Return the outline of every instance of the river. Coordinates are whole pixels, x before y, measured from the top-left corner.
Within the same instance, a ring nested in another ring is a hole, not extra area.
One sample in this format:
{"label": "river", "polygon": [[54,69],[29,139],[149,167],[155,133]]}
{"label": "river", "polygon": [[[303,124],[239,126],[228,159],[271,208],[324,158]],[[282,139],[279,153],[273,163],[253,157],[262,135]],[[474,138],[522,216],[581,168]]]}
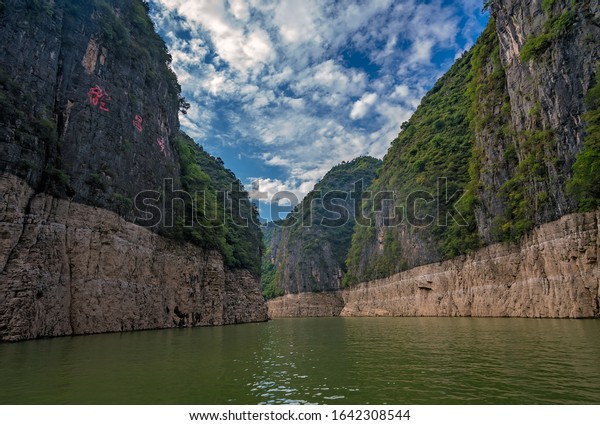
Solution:
{"label": "river", "polygon": [[56,338],[0,345],[0,404],[261,404],[270,403],[372,404],[495,404],[600,403],[600,320],[567,320],[448,318],[316,318],[312,319],[280,319],[265,323],[209,328],[181,329]]}

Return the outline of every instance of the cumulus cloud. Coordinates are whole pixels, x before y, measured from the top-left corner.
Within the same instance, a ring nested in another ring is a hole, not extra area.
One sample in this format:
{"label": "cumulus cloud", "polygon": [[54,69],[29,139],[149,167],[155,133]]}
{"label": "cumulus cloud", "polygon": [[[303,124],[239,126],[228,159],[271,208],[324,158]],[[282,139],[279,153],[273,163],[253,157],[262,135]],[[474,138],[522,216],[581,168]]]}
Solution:
{"label": "cumulus cloud", "polygon": [[478,0],[457,0],[453,2],[405,0],[351,0],[340,2],[316,0],[152,0],[152,18],[173,55],[173,68],[191,105],[188,115],[181,117],[182,127],[210,152],[222,157],[243,181],[258,179],[269,194],[288,189],[302,198],[333,165],[366,154],[382,157],[400,130],[401,123],[409,118],[423,96],[436,80],[464,50],[474,43],[486,20]]}
{"label": "cumulus cloud", "polygon": [[371,108],[377,101],[378,97],[377,93],[368,93],[363,95],[360,100],[356,101],[353,105],[350,114],[350,118],[353,120],[361,119],[368,114]]}
{"label": "cumulus cloud", "polygon": [[410,89],[407,85],[403,84],[402,84],[395,86],[394,90],[390,96],[390,99],[395,100],[399,100],[404,99],[408,97],[410,93]]}
{"label": "cumulus cloud", "polygon": [[311,0],[298,1],[296,0],[282,0],[276,8],[273,22],[275,23],[276,27],[284,42],[290,44],[295,44],[305,42],[311,42],[316,44],[320,44],[321,40],[317,25],[314,18],[319,16],[319,6],[315,1]]}

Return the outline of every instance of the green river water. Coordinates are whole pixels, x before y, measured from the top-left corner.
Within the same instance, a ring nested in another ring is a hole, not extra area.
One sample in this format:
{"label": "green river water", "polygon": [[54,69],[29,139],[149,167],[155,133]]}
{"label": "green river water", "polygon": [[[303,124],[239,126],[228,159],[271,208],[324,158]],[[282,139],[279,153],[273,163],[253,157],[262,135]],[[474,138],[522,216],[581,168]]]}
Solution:
{"label": "green river water", "polygon": [[59,338],[0,345],[0,404],[261,404],[270,403],[368,404],[493,404],[600,403],[600,320],[475,319],[468,318],[316,318],[312,319],[280,319],[265,323],[222,327],[167,330]]}

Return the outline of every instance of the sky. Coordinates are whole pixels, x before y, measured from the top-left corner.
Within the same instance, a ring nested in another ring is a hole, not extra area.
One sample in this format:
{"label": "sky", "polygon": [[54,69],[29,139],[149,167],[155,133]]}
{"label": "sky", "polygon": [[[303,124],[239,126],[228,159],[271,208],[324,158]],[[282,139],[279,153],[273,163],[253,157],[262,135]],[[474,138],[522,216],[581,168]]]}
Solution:
{"label": "sky", "polygon": [[[191,105],[187,115],[180,115],[182,129],[214,156],[220,157],[245,185],[258,181],[261,192],[268,194],[264,202],[277,201],[276,192],[289,191],[300,200],[335,165],[365,154],[382,158],[397,135],[403,122],[408,120],[425,94],[463,52],[471,47],[487,23],[488,15],[482,11],[482,0],[428,1],[402,0],[150,0],[151,15],[173,58],[172,66],[182,87],[182,93]],[[261,206],[261,216],[270,215]]]}

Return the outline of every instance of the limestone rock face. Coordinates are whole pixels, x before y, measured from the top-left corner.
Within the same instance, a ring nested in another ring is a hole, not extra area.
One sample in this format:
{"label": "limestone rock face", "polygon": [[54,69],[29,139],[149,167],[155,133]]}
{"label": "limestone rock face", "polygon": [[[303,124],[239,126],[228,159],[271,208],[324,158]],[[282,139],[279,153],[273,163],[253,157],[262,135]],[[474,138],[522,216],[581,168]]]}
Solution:
{"label": "limestone rock face", "polygon": [[[578,197],[567,190],[577,155],[581,151],[588,127],[584,115],[589,107],[585,99],[591,88],[598,83],[597,68],[600,55],[600,9],[598,1],[495,0],[491,3],[491,18],[487,27],[471,51],[458,60],[425,97],[388,152],[371,191],[384,190],[395,191],[403,201],[407,192],[423,187],[430,193],[436,193],[435,178],[446,177],[451,193],[458,189],[465,191],[464,203],[458,205],[465,220],[460,226],[444,225],[417,226],[407,219],[399,227],[391,228],[375,220],[375,231],[358,230],[347,261],[351,284],[382,278],[418,266],[449,259],[486,245],[507,240],[517,240],[535,227],[577,211]],[[441,217],[443,225],[448,211],[431,209],[418,213]],[[441,191],[441,206],[447,192]],[[412,158],[420,158],[420,162],[411,163]],[[439,115],[439,122],[432,120]]]}
{"label": "limestone rock face", "polygon": [[343,275],[346,271],[345,259],[348,253],[356,220],[355,199],[359,198],[363,188],[369,186],[375,177],[377,168],[381,165],[381,161],[371,157],[360,157],[349,162],[345,162],[333,167],[284,221],[271,225],[265,229],[265,239],[266,251],[263,261],[263,286],[267,292],[279,294],[289,294],[318,291],[333,291],[341,288]]}
{"label": "limestone rock face", "polygon": [[344,301],[339,291],[334,292],[308,293],[289,294],[268,301],[268,310],[270,318],[303,317],[334,317],[339,316],[344,307]]}
{"label": "limestone rock face", "polygon": [[[140,192],[164,193],[167,181],[175,191],[183,188],[184,168],[194,161],[216,190],[238,179],[217,160],[198,147],[182,156],[178,116],[181,100],[179,83],[169,65],[171,59],[148,15],[148,5],[140,0],[40,1],[6,0],[0,3],[0,39],[3,47],[0,68],[0,341],[13,341],[40,337],[183,326],[215,325],[266,320],[266,305],[260,293],[258,274],[249,264],[255,257],[258,270],[261,250],[258,226],[237,234],[230,246],[233,257],[243,250],[249,258],[223,258],[221,252],[201,248],[202,243],[190,244],[164,220],[150,229],[133,224],[144,215],[134,201]],[[247,201],[247,193],[235,193],[235,199]]]}
{"label": "limestone rock face", "polygon": [[164,43],[157,35],[141,2],[120,0],[76,2],[42,0],[35,2],[7,0],[1,15],[0,38],[4,47],[0,60],[0,84],[3,96],[0,135],[0,171],[23,177],[36,191],[71,197],[78,202],[110,209],[126,217],[132,215],[131,200],[141,191],[162,189],[164,177],[174,178],[177,184],[179,169],[174,140],[179,130],[178,111],[179,88],[176,78],[165,62],[168,58]]}
{"label": "limestone rock face", "polygon": [[[339,315],[344,316],[462,316],[487,317],[591,318],[600,316],[600,270],[598,259],[600,252],[600,210],[593,213],[567,215],[557,221],[545,224],[535,230],[519,244],[494,244],[480,250],[471,255],[415,268],[387,278],[360,284],[337,293],[343,300],[344,306]],[[317,294],[306,294],[306,297],[288,296],[269,301],[269,312],[272,317],[326,315],[330,306]]]}
{"label": "limestone rock face", "polygon": [[[581,115],[585,112],[585,95],[598,78],[595,74],[600,52],[600,8],[597,1],[580,1],[561,0],[553,1],[550,9],[543,10],[541,1],[502,0],[493,2],[492,11],[495,21],[499,59],[503,74],[503,93],[495,94],[496,98],[481,102],[481,113],[495,119],[481,125],[476,135],[476,147],[481,153],[481,189],[478,193],[480,206],[477,210],[478,231],[485,242],[493,242],[494,220],[506,210],[506,202],[499,198],[498,193],[506,182],[515,175],[517,167],[533,155],[535,164],[540,170],[534,182],[520,182],[527,197],[538,201],[532,219],[536,225],[554,220],[574,210],[574,201],[565,191],[565,184],[572,175],[572,167],[576,156],[582,148],[586,125]],[[550,22],[564,14],[572,15],[573,23],[567,31],[554,39],[542,53],[528,61],[520,56],[527,41],[543,33]],[[536,144],[546,144],[541,153],[536,153],[529,142],[537,137]],[[497,72],[493,65],[488,64],[487,76]]]}
{"label": "limestone rock face", "polygon": [[3,176],[0,180],[0,233],[2,237],[0,248],[0,341],[14,341],[40,337],[163,328],[230,324],[267,320],[266,306],[260,293],[258,280],[245,270],[226,270],[219,252],[205,251],[193,245],[173,242],[146,229],[128,222],[107,210],[56,198],[46,194],[36,194],[23,180],[13,176]]}

